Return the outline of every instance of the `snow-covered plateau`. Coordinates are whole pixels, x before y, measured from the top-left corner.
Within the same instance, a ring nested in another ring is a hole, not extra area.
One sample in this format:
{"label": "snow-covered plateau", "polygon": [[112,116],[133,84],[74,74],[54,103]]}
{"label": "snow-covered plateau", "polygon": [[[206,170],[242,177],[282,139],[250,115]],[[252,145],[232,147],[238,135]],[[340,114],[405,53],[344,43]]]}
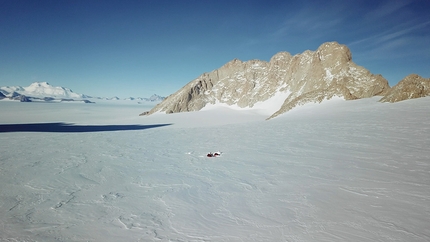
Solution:
{"label": "snow-covered plateau", "polygon": [[[96,105],[40,103],[0,102],[0,241],[310,241],[430,241],[430,97],[409,100],[396,103],[379,103],[379,97],[349,101],[335,99],[296,108],[266,122],[267,115],[255,110],[234,110],[227,107],[213,107],[196,112],[169,114],[156,113],[149,116],[138,116],[145,108],[140,105]],[[206,152],[223,151],[222,157],[206,158]]]}

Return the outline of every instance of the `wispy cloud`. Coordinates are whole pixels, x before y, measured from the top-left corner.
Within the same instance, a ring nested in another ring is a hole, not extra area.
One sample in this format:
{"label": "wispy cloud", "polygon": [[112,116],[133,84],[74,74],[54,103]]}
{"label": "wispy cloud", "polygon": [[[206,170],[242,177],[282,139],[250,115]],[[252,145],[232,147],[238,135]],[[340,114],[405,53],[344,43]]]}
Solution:
{"label": "wispy cloud", "polygon": [[417,46],[421,46],[421,51],[426,52],[430,52],[430,45],[426,42],[430,37],[430,18],[429,18],[417,11],[416,7],[411,0],[398,0],[396,1],[385,1],[375,8],[371,9],[364,17],[362,21],[363,28],[356,31],[361,32],[355,36],[359,37],[347,43],[348,46],[359,50],[360,55],[373,59],[394,58],[400,58],[404,56],[411,56],[411,52],[422,57],[426,53],[417,53]]}
{"label": "wispy cloud", "polygon": [[364,20],[367,21],[371,22],[375,21],[379,21],[388,17],[393,14],[397,14],[412,2],[414,1],[409,0],[391,0],[389,1],[384,1],[386,2],[380,1],[383,3],[378,6],[379,7],[369,9],[369,12],[364,16]]}
{"label": "wispy cloud", "polygon": [[415,25],[415,23],[414,22],[404,23],[389,30],[387,30],[381,33],[378,33],[362,39],[354,41],[348,44],[348,46],[352,46],[360,44],[366,43],[370,45],[376,45],[388,42],[396,39],[415,31],[424,30],[430,26],[430,21],[429,21]]}
{"label": "wispy cloud", "polygon": [[[324,7],[324,11],[321,11],[321,6],[309,6],[286,13],[283,21],[279,22],[279,24],[273,28],[271,33],[269,33],[269,37],[274,41],[286,41],[290,40],[299,41],[309,47],[310,44],[325,41],[328,39],[335,40],[335,33],[340,27],[344,21],[344,16],[342,13],[342,5],[335,6],[328,5]],[[301,43],[295,43],[294,45],[296,45]]]}
{"label": "wispy cloud", "polygon": [[386,43],[359,51],[354,57],[361,59],[370,60],[384,60],[390,61],[396,59],[413,58],[413,60],[420,60],[424,61],[425,59],[430,60],[430,46],[426,43],[430,43],[430,36],[422,36],[416,37],[404,36],[398,37],[400,38],[393,39]]}
{"label": "wispy cloud", "polygon": [[321,16],[313,16],[310,14],[306,16],[298,15],[288,19],[276,30],[271,34],[274,36],[281,37],[300,33],[304,34],[309,33],[316,33],[323,32],[334,27],[340,23],[342,19],[336,18],[328,19]]}

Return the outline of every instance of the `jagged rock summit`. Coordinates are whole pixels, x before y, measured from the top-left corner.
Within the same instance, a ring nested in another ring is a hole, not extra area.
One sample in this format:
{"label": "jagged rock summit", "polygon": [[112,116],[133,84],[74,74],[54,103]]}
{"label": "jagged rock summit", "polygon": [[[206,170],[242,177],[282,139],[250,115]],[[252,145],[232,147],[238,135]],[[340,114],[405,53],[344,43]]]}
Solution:
{"label": "jagged rock summit", "polygon": [[334,42],[323,43],[315,52],[309,50],[293,56],[287,52],[280,52],[273,56],[269,62],[258,60],[252,60],[244,62],[237,59],[232,60],[220,68],[211,72],[203,74],[183,87],[175,93],[169,96],[147,113],[149,115],[156,112],[174,113],[179,112],[197,111],[209,104],[223,103],[229,105],[236,105],[241,108],[250,108],[259,103],[266,102],[276,97],[286,101],[271,108],[277,112],[271,113],[270,118],[275,117],[297,106],[312,102],[317,102],[337,96],[349,100],[370,97],[377,95],[383,96],[390,88],[387,80],[380,75],[374,75],[364,68],[353,63],[351,53],[347,46]]}
{"label": "jagged rock summit", "polygon": [[397,84],[390,89],[383,98],[381,98],[380,102],[391,102],[391,103],[409,99],[418,98],[423,97],[430,96],[430,78],[424,78],[416,74],[411,74],[406,77]]}

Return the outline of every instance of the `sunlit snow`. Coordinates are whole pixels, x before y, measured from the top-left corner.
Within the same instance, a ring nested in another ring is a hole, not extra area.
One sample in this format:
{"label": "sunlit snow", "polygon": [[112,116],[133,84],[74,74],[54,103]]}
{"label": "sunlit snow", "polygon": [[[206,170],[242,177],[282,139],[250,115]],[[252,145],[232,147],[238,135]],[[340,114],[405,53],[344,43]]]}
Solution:
{"label": "sunlit snow", "polygon": [[[430,98],[415,99],[392,104],[377,102],[377,98],[349,101],[335,99],[294,109],[272,120],[266,121],[267,115],[252,110],[234,110],[227,107],[214,107],[198,112],[137,116],[148,108],[141,105],[112,105],[107,102],[99,104],[27,103],[0,101],[0,241],[361,241],[430,241],[430,123],[429,116]],[[223,151],[222,157],[206,158],[206,152]]]}

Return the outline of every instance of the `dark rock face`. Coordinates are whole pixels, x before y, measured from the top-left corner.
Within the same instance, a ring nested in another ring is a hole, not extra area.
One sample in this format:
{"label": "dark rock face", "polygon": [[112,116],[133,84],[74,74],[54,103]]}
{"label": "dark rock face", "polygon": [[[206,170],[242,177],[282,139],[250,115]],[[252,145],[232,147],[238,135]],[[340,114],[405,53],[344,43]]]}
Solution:
{"label": "dark rock face", "polygon": [[31,102],[31,98],[30,100],[27,96],[24,95],[21,95],[19,98],[20,102]]}

